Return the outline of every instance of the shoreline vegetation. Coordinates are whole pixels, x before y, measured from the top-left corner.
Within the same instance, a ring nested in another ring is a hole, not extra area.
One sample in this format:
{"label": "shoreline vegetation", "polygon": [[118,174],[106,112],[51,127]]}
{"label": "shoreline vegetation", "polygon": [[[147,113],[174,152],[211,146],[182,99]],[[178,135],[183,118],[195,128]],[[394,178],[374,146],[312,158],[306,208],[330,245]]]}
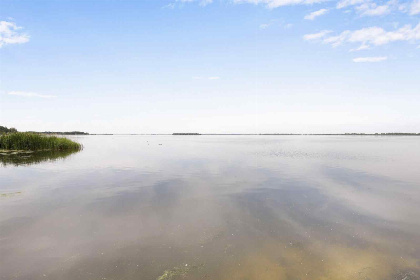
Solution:
{"label": "shoreline vegetation", "polygon": [[[306,134],[286,133],[274,133],[248,134],[233,134],[235,133],[229,134],[210,134],[190,133],[174,133],[171,135],[274,135],[272,136],[280,135],[278,136],[285,135],[336,135],[346,135],[344,136],[351,135],[359,135],[376,136],[380,136],[384,135],[386,136],[390,135],[413,136],[420,136],[420,133],[399,133],[395,132],[393,133],[350,133],[324,134]],[[142,135],[147,135],[145,134],[139,134]],[[156,135],[160,135],[158,134],[153,134]],[[161,135],[165,135],[167,134],[163,134]]]}
{"label": "shoreline vegetation", "polygon": [[[30,131],[25,131],[28,133],[38,134],[57,135],[89,135],[89,133],[80,131],[70,131],[62,132],[46,131],[42,132]],[[0,134],[7,133],[13,133],[18,132],[16,128],[8,128],[4,126],[0,126]]]}
{"label": "shoreline vegetation", "polygon": [[[153,135],[162,135],[185,136],[195,136],[218,135],[222,136],[227,135],[238,136],[242,135],[247,136],[259,136],[257,135],[266,136],[420,136],[420,132],[418,133],[395,132],[379,133],[207,133],[185,132],[163,133],[95,133],[91,134],[86,132],[78,131],[57,132],[49,131],[40,132],[32,131],[28,131],[24,133],[47,135],[80,135],[84,136],[91,135]],[[19,132],[14,128],[8,128],[0,125],[0,135],[7,133],[14,133]]]}
{"label": "shoreline vegetation", "polygon": [[108,133],[98,133],[86,134],[90,136],[95,135],[99,135],[104,136],[109,135],[113,136],[114,135],[134,135],[132,136],[139,135],[174,136],[420,136],[420,133],[399,133],[394,133],[337,133],[313,134],[307,133],[309,134],[289,133],[265,133],[257,134],[235,133],[171,133],[173,134],[167,133]]}
{"label": "shoreline vegetation", "polygon": [[265,133],[257,134],[235,133],[202,133],[204,134],[198,133],[174,133],[170,134],[166,133],[129,133],[101,134],[88,134],[91,135],[150,135],[183,136],[241,136],[420,136],[420,133],[337,133],[313,134],[307,133],[309,134],[289,133]]}
{"label": "shoreline vegetation", "polygon": [[174,133],[171,135],[201,135],[203,134],[195,133]]}
{"label": "shoreline vegetation", "polygon": [[10,132],[8,133],[0,134],[0,151],[67,151],[78,151],[83,149],[83,146],[81,144],[71,140],[64,137],[60,137],[28,132]]}
{"label": "shoreline vegetation", "polygon": [[90,134],[86,132],[76,131],[62,132],[58,132],[46,131],[42,132],[28,131],[28,132],[32,133],[36,133],[50,135],[88,135]]}

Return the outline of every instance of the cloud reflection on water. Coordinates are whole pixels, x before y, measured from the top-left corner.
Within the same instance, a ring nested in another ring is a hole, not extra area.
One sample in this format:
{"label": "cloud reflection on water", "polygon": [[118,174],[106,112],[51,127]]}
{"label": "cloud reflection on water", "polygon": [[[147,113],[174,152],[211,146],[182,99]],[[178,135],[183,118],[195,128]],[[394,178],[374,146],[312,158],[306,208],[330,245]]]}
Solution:
{"label": "cloud reflection on water", "polygon": [[[376,153],[369,165],[362,165],[350,157],[295,158],[258,154],[262,150],[273,150],[281,143],[281,149],[305,150],[315,143],[301,141],[291,143],[289,139],[257,138],[176,138],[115,138],[102,143],[99,137],[85,138],[85,150],[78,156],[68,161],[46,166],[16,170],[1,171],[0,183],[19,185],[23,192],[21,197],[2,200],[0,243],[4,276],[15,276],[19,279],[86,279],[90,277],[116,279],[155,279],[166,270],[185,264],[199,267],[186,275],[186,279],[325,279],[396,279],[419,274],[419,222],[415,220],[420,198],[418,184],[402,181],[397,177],[377,172],[380,157],[387,161],[388,153]],[[114,151],[110,154],[98,152],[108,145],[129,143],[135,141],[138,147],[130,150],[113,146]],[[376,206],[388,203],[394,207],[384,214],[369,208],[365,203]],[[36,182],[29,183],[30,179],[21,179],[26,174],[35,174]],[[339,153],[340,141],[335,139],[332,150]],[[345,153],[349,153],[349,143],[342,143]],[[164,143],[147,149],[146,143]],[[354,148],[367,146],[362,140]],[[313,149],[328,149],[328,146],[317,146]]]}

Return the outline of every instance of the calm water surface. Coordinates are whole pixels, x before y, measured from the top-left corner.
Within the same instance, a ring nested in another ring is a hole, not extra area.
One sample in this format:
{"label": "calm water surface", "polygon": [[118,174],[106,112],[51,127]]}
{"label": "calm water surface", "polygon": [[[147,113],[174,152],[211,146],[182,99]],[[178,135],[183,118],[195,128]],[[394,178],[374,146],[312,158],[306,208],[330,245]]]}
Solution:
{"label": "calm water surface", "polygon": [[85,136],[75,138],[85,146],[83,151],[50,160],[44,159],[0,164],[0,279],[113,279],[117,280],[168,279],[367,279],[412,280],[420,277],[420,137],[320,136]]}

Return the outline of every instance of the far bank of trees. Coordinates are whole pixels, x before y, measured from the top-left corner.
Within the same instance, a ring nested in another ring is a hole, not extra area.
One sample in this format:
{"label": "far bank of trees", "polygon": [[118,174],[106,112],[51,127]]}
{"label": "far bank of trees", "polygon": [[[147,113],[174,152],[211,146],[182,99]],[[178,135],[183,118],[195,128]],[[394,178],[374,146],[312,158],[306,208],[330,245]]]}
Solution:
{"label": "far bank of trees", "polygon": [[0,126],[0,133],[12,133],[17,132],[17,129],[15,128],[8,128],[4,126]]}
{"label": "far bank of trees", "polygon": [[[42,134],[53,135],[89,135],[89,133],[78,131],[60,132],[47,131],[41,132],[31,131],[27,131],[30,133]],[[15,128],[8,128],[4,126],[0,126],[0,134],[11,133],[15,133],[19,131]]]}

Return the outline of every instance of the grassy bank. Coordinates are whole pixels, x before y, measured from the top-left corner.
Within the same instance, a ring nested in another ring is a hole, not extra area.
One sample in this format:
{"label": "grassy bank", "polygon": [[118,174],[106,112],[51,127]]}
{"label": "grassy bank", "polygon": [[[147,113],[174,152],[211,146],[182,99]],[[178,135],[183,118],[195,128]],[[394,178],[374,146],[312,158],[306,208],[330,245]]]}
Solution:
{"label": "grassy bank", "polygon": [[69,139],[61,137],[40,135],[41,134],[22,132],[17,132],[15,133],[11,133],[0,135],[0,150],[29,150],[33,151],[44,150],[56,151],[73,150],[82,150],[82,145]]}

